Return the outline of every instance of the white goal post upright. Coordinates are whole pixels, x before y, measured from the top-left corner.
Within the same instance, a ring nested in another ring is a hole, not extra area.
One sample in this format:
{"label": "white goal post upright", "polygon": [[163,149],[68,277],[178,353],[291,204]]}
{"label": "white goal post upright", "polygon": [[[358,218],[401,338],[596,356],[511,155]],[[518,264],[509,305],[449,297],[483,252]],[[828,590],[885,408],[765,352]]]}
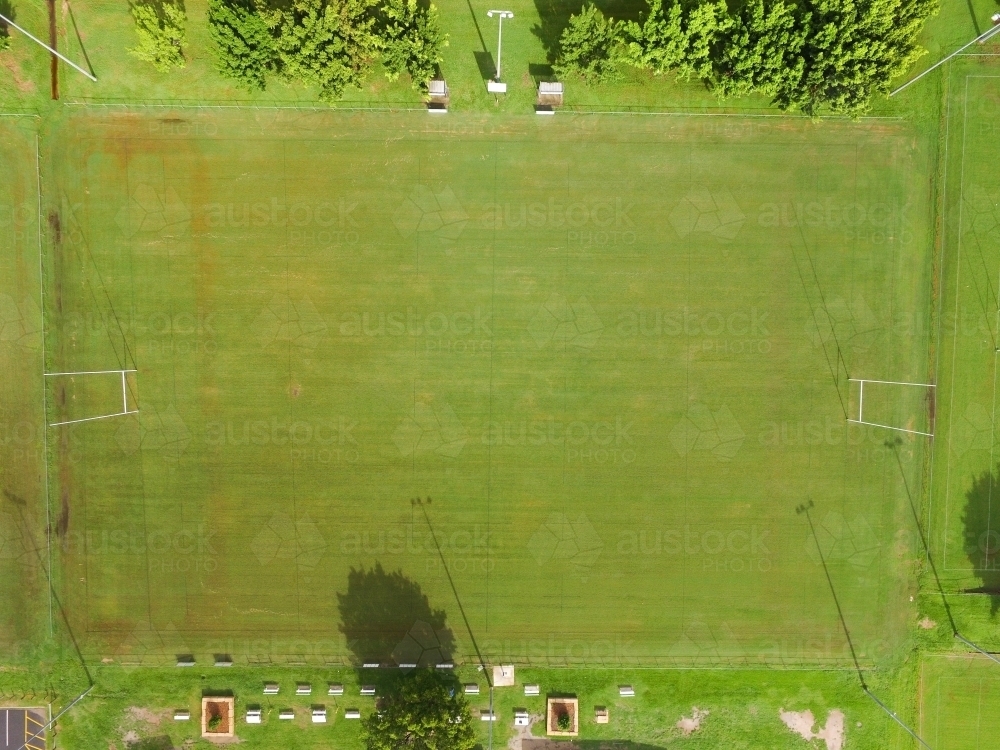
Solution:
{"label": "white goal post upright", "polygon": [[[861,378],[848,378],[849,382],[859,383],[859,406],[857,419],[848,418],[847,422],[878,427],[922,436],[933,437],[933,432],[927,432],[873,422],[864,420],[863,412],[864,394],[864,383],[900,386],[906,387],[935,388],[935,384],[906,382],[907,381],[890,381]],[[933,430],[933,424],[930,429]]]}
{"label": "white goal post upright", "polygon": [[45,373],[45,377],[66,377],[119,374],[121,379],[122,397],[122,411],[90,417],[62,421],[48,424],[48,427],[61,426],[106,419],[127,415],[136,414],[140,412],[138,408],[130,410],[128,404],[128,388],[126,380],[128,373],[136,373],[137,369],[114,369],[110,370],[65,372]]}

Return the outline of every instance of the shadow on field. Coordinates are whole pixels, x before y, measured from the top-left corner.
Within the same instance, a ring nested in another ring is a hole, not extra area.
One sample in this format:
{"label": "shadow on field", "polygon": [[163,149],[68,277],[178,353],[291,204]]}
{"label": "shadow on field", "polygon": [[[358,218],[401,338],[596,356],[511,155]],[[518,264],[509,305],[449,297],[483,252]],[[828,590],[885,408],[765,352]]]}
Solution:
{"label": "shadow on field", "polygon": [[966,590],[966,593],[978,593],[990,596],[992,612],[996,613],[1000,607],[1000,465],[996,472],[985,471],[974,480],[966,495],[967,502],[963,516],[965,531],[965,551],[977,577],[982,584],[977,588]]}
{"label": "shadow on field", "polygon": [[347,592],[337,594],[341,621],[340,628],[354,657],[356,666],[376,662],[384,666],[412,665],[433,667],[437,664],[451,661],[455,643],[454,636],[447,624],[444,610],[432,608],[427,597],[416,582],[408,578],[400,571],[386,572],[380,563],[369,569],[352,569],[349,574]]}
{"label": "shadow on field", "polygon": [[[586,0],[535,0],[536,8],[541,22],[530,30],[541,41],[546,50],[549,63],[555,62],[559,52],[559,42],[563,29],[567,26],[570,16],[577,13],[587,4]],[[595,0],[594,4],[607,16],[620,20],[639,20],[640,16],[648,7],[646,0]]]}

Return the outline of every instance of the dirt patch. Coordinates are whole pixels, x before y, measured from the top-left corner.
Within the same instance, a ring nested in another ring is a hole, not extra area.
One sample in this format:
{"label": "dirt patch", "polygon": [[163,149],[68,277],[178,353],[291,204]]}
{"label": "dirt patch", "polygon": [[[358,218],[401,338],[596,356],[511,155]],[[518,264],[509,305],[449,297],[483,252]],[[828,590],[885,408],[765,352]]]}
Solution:
{"label": "dirt patch", "polygon": [[20,91],[24,93],[32,92],[36,89],[34,83],[29,79],[24,78],[21,73],[21,69],[19,61],[6,54],[0,57],[0,65],[10,73],[16,87]]}
{"label": "dirt patch", "polygon": [[815,739],[823,739],[828,750],[842,750],[845,731],[845,717],[842,711],[835,709],[828,713],[826,724],[819,731],[814,733],[815,718],[810,710],[799,712],[784,711],[784,709],[779,709],[779,715],[782,721],[789,729],[808,741]]}
{"label": "dirt patch", "polygon": [[508,742],[508,750],[524,750],[524,741],[533,739],[532,734],[532,727],[539,721],[543,719],[542,715],[532,714],[529,719],[529,726],[516,726],[511,737]]}
{"label": "dirt patch", "polygon": [[155,711],[140,707],[132,706],[127,709],[127,713],[134,721],[143,722],[152,726],[158,726],[163,721],[167,714],[162,711]]}
{"label": "dirt patch", "polygon": [[578,698],[548,698],[547,710],[546,734],[554,736],[576,736],[579,730],[578,715]]}
{"label": "dirt patch", "polygon": [[937,627],[937,623],[928,617],[926,616],[917,623],[919,627],[925,630],[929,630],[933,629]]}
{"label": "dirt patch", "polygon": [[202,701],[202,736],[210,740],[230,738],[234,737],[234,697],[204,697]]}
{"label": "dirt patch", "polygon": [[693,707],[691,717],[684,716],[675,724],[676,728],[680,729],[685,737],[689,736],[700,728],[701,721],[709,715],[709,711],[700,709],[697,707]]}

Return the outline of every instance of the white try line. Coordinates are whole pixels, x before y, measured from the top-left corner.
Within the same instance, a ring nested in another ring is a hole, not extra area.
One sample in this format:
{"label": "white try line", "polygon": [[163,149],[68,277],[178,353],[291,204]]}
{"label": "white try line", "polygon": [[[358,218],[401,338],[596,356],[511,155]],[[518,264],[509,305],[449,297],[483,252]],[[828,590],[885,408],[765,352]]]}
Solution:
{"label": "white try line", "polygon": [[138,414],[140,410],[127,410],[122,412],[99,416],[52,423],[48,425],[50,427],[61,426],[92,421],[101,420],[125,415]]}
{"label": "white try line", "polygon": [[860,420],[848,419],[847,421],[850,423],[872,426],[913,434],[931,437],[933,437],[933,433],[925,432],[875,423]]}
{"label": "white try line", "polygon": [[45,376],[67,376],[84,375],[107,374],[116,374],[120,373],[124,376],[125,373],[137,372],[137,369],[116,369],[112,370],[90,371],[66,372],[44,373]]}

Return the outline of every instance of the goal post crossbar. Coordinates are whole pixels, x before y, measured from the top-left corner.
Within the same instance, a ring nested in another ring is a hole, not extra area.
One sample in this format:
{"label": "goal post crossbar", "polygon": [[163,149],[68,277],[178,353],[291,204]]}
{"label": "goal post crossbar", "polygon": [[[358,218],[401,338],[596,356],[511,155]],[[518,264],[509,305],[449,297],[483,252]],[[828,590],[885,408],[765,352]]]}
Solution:
{"label": "goal post crossbar", "polygon": [[927,432],[867,421],[863,419],[864,387],[865,383],[928,388],[936,388],[936,384],[928,383],[917,383],[906,381],[894,381],[860,378],[848,378],[849,382],[859,382],[859,397],[858,420],[848,417],[847,421],[851,423],[872,426],[912,434],[930,437],[934,436],[933,432]]}
{"label": "goal post crossbar", "polygon": [[47,427],[56,427],[100,420],[139,413],[139,409],[129,409],[128,402],[128,389],[127,377],[129,373],[137,373],[138,369],[130,368],[128,369],[115,369],[91,371],[75,371],[43,373],[45,377],[63,376],[68,377],[90,375],[119,375],[121,379],[122,397],[122,411],[114,413],[70,420],[65,420],[48,424]]}

